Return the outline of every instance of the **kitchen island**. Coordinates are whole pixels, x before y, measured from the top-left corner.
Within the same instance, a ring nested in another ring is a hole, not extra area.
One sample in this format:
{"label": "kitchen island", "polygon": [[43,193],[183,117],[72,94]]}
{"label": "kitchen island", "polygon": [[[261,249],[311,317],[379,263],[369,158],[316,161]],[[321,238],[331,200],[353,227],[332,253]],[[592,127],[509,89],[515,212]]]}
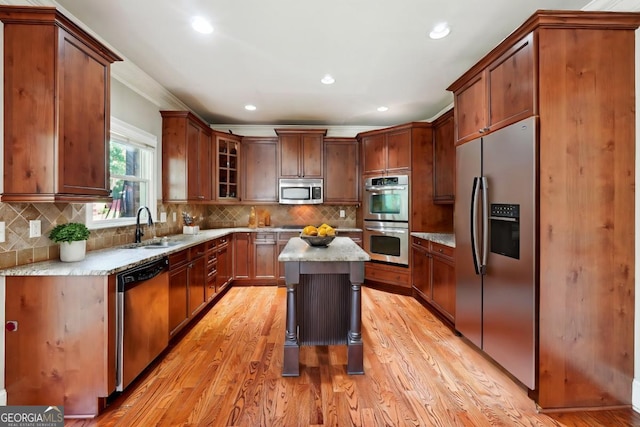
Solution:
{"label": "kitchen island", "polygon": [[285,281],[287,290],[286,326],[284,347],[283,376],[299,376],[299,345],[337,345],[346,344],[348,348],[347,374],[363,374],[363,346],[361,330],[361,285],[364,280],[364,262],[370,260],[369,255],[348,237],[337,237],[326,247],[312,247],[300,238],[296,237],[290,239],[277,259],[285,264]]}

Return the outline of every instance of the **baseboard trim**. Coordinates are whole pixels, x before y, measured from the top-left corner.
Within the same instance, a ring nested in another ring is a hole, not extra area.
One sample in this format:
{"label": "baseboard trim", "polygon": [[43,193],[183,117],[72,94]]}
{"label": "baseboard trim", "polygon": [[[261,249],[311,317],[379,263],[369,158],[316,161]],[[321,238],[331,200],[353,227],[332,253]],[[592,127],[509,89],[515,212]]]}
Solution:
{"label": "baseboard trim", "polygon": [[640,380],[636,378],[634,378],[632,385],[632,404],[633,408],[636,412],[640,412]]}

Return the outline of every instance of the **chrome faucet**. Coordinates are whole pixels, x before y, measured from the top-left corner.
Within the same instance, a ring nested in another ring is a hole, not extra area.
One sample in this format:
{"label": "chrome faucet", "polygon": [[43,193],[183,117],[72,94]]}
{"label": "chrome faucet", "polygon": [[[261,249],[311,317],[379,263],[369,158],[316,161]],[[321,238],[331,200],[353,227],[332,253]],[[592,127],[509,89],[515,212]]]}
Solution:
{"label": "chrome faucet", "polygon": [[143,206],[138,209],[137,213],[136,222],[135,239],[135,243],[140,243],[141,239],[144,234],[142,231],[140,223],[140,215],[143,210],[147,210],[148,220],[148,225],[152,227],[153,223],[151,213],[148,207],[144,206]]}

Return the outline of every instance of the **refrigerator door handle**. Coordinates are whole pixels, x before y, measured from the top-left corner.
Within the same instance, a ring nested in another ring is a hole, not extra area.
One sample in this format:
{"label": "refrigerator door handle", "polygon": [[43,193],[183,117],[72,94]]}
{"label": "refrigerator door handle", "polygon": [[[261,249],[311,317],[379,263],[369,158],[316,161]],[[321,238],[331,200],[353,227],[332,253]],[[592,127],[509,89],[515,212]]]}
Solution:
{"label": "refrigerator door handle", "polygon": [[482,204],[483,212],[482,210],[483,232],[483,247],[482,260],[481,264],[480,269],[481,274],[486,274],[487,259],[488,253],[489,216],[488,191],[488,186],[486,177],[480,177],[481,182],[482,192]]}
{"label": "refrigerator door handle", "polygon": [[478,201],[480,178],[478,177],[474,177],[471,195],[471,213],[470,219],[471,245],[473,262],[476,275],[480,275],[481,273],[479,263],[480,253],[479,255],[478,234],[477,226],[478,220]]}

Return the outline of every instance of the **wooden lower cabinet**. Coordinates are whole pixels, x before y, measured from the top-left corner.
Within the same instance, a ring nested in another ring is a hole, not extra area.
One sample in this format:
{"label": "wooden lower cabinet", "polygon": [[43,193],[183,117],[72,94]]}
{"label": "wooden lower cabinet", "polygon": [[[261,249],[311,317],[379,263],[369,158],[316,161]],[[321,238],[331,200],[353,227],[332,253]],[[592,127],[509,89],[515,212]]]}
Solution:
{"label": "wooden lower cabinet", "polygon": [[170,268],[169,275],[169,336],[172,337],[188,323],[189,317],[188,295],[189,273],[188,275],[189,250],[187,249],[169,256],[169,264]]}
{"label": "wooden lower cabinet", "polygon": [[275,232],[247,232],[234,234],[234,284],[261,285],[271,285],[276,284],[278,272],[277,257],[277,244]]}
{"label": "wooden lower cabinet", "polygon": [[218,269],[218,249],[216,244],[216,240],[212,240],[206,243],[206,253],[205,257],[206,265],[206,281],[205,298],[207,302],[211,301],[215,296],[217,291]]}
{"label": "wooden lower cabinet", "polygon": [[275,284],[277,279],[278,270],[277,261],[277,244],[276,240],[277,234],[274,232],[263,233],[259,232],[253,235],[253,274],[251,278],[254,280],[254,284]]}
{"label": "wooden lower cabinet", "polygon": [[233,246],[234,270],[233,272],[234,282],[241,283],[249,280],[251,275],[252,268],[251,255],[251,233],[247,232],[240,233],[234,233],[233,240]]}
{"label": "wooden lower cabinet", "polygon": [[370,261],[365,264],[365,283],[369,285],[401,294],[411,295],[411,272],[409,267],[398,266],[391,264],[379,263]]}
{"label": "wooden lower cabinet", "polygon": [[216,293],[219,293],[227,287],[231,282],[233,278],[232,271],[233,273],[233,263],[232,250],[229,242],[232,240],[232,236],[225,236],[220,238],[216,239],[217,265]]}
{"label": "wooden lower cabinet", "polygon": [[213,297],[209,290],[209,275],[211,266],[207,247],[209,243],[203,243],[191,248],[169,255],[169,336],[172,337],[188,324],[192,318],[200,312]]}
{"label": "wooden lower cabinet", "polygon": [[190,249],[190,254],[191,260],[189,264],[189,289],[188,296],[190,316],[194,316],[204,307],[207,300],[206,295],[207,273],[207,266],[205,258],[206,250],[206,244],[204,243]]}
{"label": "wooden lower cabinet", "polygon": [[428,251],[428,242],[421,240],[427,244],[423,245],[412,244],[412,286],[415,292],[424,300],[431,303],[432,297],[431,268],[431,255]]}
{"label": "wooden lower cabinet", "polygon": [[437,310],[452,326],[455,319],[455,278],[454,249],[450,247],[415,237],[412,237],[412,287],[415,295]]}
{"label": "wooden lower cabinet", "polygon": [[116,275],[104,276],[6,276],[6,321],[17,321],[17,330],[5,332],[5,381],[8,405],[64,405],[66,416],[95,416],[101,410],[108,396],[115,390],[116,296]]}

